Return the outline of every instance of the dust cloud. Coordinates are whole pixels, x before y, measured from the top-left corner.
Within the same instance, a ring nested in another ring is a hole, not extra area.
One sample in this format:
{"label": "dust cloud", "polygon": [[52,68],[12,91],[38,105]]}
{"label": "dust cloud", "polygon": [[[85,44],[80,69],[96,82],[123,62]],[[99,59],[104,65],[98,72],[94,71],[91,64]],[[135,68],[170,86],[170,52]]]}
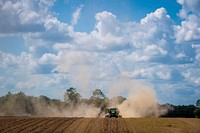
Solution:
{"label": "dust cloud", "polygon": [[98,117],[99,111],[100,113],[100,108],[95,107],[91,105],[83,104],[78,105],[80,106],[70,108],[70,109],[64,112],[64,116],[67,117]]}
{"label": "dust cloud", "polygon": [[[8,94],[1,99],[0,108],[0,115],[3,116],[9,115],[20,116],[37,116],[60,117],[105,117],[104,110],[110,107],[116,107],[119,109],[120,113],[124,118],[129,117],[158,117],[167,113],[169,108],[166,106],[160,106],[156,97],[156,94],[153,88],[149,84],[145,84],[138,81],[133,80],[129,80],[128,78],[121,77],[116,80],[113,84],[108,87],[110,88],[108,91],[109,97],[113,97],[111,99],[107,98],[101,99],[103,104],[102,106],[98,106],[91,102],[90,99],[81,99],[81,101],[76,104],[66,103],[61,101],[57,101],[53,99],[51,100],[44,96],[39,98],[31,96],[27,96],[23,93],[13,94]],[[120,97],[127,93],[127,98]],[[99,100],[94,101],[98,104]]]}
{"label": "dust cloud", "polygon": [[43,108],[39,107],[37,108],[38,114],[40,114],[39,116],[56,117],[98,117],[98,113],[100,112],[100,108],[95,107],[91,105],[83,104],[81,104],[76,107],[72,105],[72,106],[65,108],[60,109],[53,107],[49,107],[44,110],[44,106]]}
{"label": "dust cloud", "polygon": [[11,94],[11,96],[5,96],[1,99],[6,99],[5,102],[2,102],[0,98],[0,116],[36,116],[55,117],[98,117],[99,111],[100,113],[100,108],[95,107],[94,105],[86,104],[87,103],[71,104],[67,105],[63,102],[59,101],[49,101],[45,102],[38,98],[37,97],[27,96],[22,93],[19,93],[15,94]]}
{"label": "dust cloud", "polygon": [[112,87],[111,85],[110,93],[112,93],[115,95],[124,94],[122,93],[127,93],[128,96],[126,100],[121,104],[117,105],[116,103],[110,106],[112,106],[117,107],[123,117],[158,117],[166,113],[168,113],[167,112],[169,108],[167,107],[161,107],[158,103],[158,101],[156,97],[156,94],[153,88],[148,84],[142,84],[141,82],[133,80],[130,80],[126,78],[122,77],[120,77]]}

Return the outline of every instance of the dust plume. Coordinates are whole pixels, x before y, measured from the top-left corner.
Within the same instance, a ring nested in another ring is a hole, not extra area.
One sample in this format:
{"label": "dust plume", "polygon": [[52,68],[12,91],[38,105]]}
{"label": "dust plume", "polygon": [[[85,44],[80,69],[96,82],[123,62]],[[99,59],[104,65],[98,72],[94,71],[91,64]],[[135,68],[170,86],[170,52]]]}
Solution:
{"label": "dust plume", "polygon": [[53,99],[51,99],[45,96],[36,97],[30,96],[25,95],[23,92],[20,92],[16,94],[9,93],[6,95],[2,97],[0,97],[0,116],[37,116],[56,117],[97,117],[99,112],[100,112],[100,108],[95,107],[93,104],[88,104],[84,102],[83,101],[75,104],[68,103],[68,104],[59,100]]}
{"label": "dust plume", "polygon": [[[167,113],[169,108],[166,106],[160,106],[156,97],[156,94],[153,88],[148,84],[144,84],[138,81],[127,79],[129,78],[120,77],[110,86],[108,91],[110,95],[111,99],[98,92],[93,94],[89,99],[80,98],[78,93],[75,90],[72,94],[72,98],[71,101],[62,101],[54,99],[51,99],[45,96],[36,97],[30,96],[26,96],[22,91],[16,94],[8,93],[6,96],[0,97],[0,115],[3,116],[9,115],[20,116],[37,116],[60,117],[105,117],[105,112],[107,108],[114,107],[118,108],[122,117],[158,117]],[[123,95],[127,95],[127,98],[122,97]]]}
{"label": "dust plume", "polygon": [[100,112],[100,108],[98,108],[92,105],[88,105],[83,103],[84,104],[81,104],[76,107],[72,107],[69,109],[64,111],[64,116],[67,117],[98,117],[98,113]]}
{"label": "dust plume", "polygon": [[115,96],[117,94],[127,93],[128,97],[127,98],[122,104],[116,105],[116,104],[112,106],[116,106],[119,109],[122,116],[125,117],[158,117],[166,113],[167,113],[168,109],[167,107],[163,107],[159,106],[158,101],[156,97],[156,94],[153,88],[148,85],[142,84],[141,82],[133,80],[130,80],[123,77],[120,77],[117,81],[112,87],[111,85],[111,89],[110,93],[114,92]]}
{"label": "dust plume", "polygon": [[100,109],[91,105],[88,105],[83,103],[76,106],[72,105],[69,107],[65,108],[61,108],[59,109],[55,107],[50,107],[46,108],[42,107],[37,107],[37,112],[39,115],[40,116],[57,117],[97,117],[99,112],[100,112]]}

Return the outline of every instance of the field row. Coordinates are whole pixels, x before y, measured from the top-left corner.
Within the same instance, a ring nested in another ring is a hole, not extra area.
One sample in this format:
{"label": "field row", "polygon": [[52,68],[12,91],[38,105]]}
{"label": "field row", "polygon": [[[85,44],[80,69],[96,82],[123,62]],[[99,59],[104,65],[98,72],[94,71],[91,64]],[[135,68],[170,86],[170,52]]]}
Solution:
{"label": "field row", "polygon": [[36,133],[91,133],[200,133],[200,119],[188,119],[180,118],[176,119],[166,118],[80,118],[48,117],[0,117],[0,133],[29,133],[27,132]]}

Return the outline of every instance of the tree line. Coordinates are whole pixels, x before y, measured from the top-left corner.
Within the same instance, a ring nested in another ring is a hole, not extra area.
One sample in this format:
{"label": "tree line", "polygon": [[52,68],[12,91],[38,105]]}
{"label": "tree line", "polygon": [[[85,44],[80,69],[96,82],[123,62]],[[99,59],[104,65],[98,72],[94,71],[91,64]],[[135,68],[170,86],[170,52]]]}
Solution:
{"label": "tree line", "polygon": [[110,99],[107,97],[105,95],[100,89],[95,89],[93,92],[91,97],[87,99],[82,97],[77,91],[76,88],[70,87],[72,88],[67,89],[64,95],[64,101],[62,101],[58,99],[52,99],[46,96],[42,95],[38,97],[25,95],[25,93],[21,92],[15,93],[17,94],[11,94],[13,93],[9,92],[4,96],[0,97],[0,116],[20,116],[24,115],[33,116],[50,116],[54,114],[56,111],[56,114],[62,114],[65,110],[74,109],[81,105],[89,105],[100,109],[99,115],[108,107],[110,102],[115,101],[116,104],[121,104],[125,99],[124,97],[120,96],[114,97]]}
{"label": "tree line", "polygon": [[176,117],[191,118],[200,118],[200,99],[198,100],[197,100],[195,105],[177,105],[179,106],[168,104],[168,106],[171,106],[171,109],[164,115],[161,117]]}
{"label": "tree line", "polygon": [[[115,105],[118,105],[122,103],[127,99],[125,97],[119,96],[111,98],[106,97],[104,93],[99,89],[95,89],[92,94],[88,99],[82,97],[80,93],[78,93],[76,88],[70,87],[64,94],[64,101],[63,101],[56,99],[50,99],[49,97],[42,95],[38,97],[25,95],[25,93],[21,92],[14,94],[13,95],[10,91],[4,96],[0,97],[0,116],[20,116],[24,115],[35,116],[48,116],[54,113],[55,111],[59,113],[70,108],[75,108],[82,104],[91,105],[100,109],[99,115],[105,111],[110,106],[110,102],[111,103]],[[196,105],[178,105],[178,106],[170,104],[166,104],[160,105],[160,107],[165,106],[170,107],[169,111],[164,115],[160,117],[179,117],[192,118],[196,118],[194,117],[200,118],[200,99],[196,101]]]}

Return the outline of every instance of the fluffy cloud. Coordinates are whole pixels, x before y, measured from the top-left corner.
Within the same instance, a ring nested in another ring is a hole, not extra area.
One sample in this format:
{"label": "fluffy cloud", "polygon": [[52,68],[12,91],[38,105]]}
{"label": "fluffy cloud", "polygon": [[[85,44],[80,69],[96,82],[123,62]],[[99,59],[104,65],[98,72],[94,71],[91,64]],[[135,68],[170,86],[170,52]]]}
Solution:
{"label": "fluffy cloud", "polygon": [[[96,84],[89,82],[94,79],[103,81],[107,79],[111,79],[111,77],[129,73],[129,78],[136,78],[156,80],[157,79],[170,80],[173,76],[173,72],[169,70],[165,71],[165,67],[160,68],[155,67],[151,68],[147,63],[147,67],[137,69],[134,67],[136,62],[151,62],[164,63],[166,58],[175,63],[178,59],[185,60],[187,56],[187,52],[184,53],[184,57],[182,51],[176,51],[174,44],[170,44],[173,42],[173,23],[170,17],[164,8],[161,8],[149,14],[138,23],[132,22],[120,22],[115,15],[107,11],[101,12],[96,14],[96,24],[94,30],[89,33],[71,32],[71,41],[52,43],[47,51],[44,50],[36,63],[36,70],[41,73],[44,69],[48,73],[56,72],[61,73],[69,73],[70,79],[74,79],[72,84],[78,84],[77,81],[85,88],[91,88],[90,84]],[[63,31],[53,25],[55,33],[68,33],[69,30]],[[52,21],[53,24],[60,26],[59,21]],[[174,55],[169,53],[178,53]],[[83,83],[79,82],[81,81],[86,81]],[[161,71],[156,72],[158,69]]]}
{"label": "fluffy cloud", "polygon": [[146,80],[147,79],[153,82],[154,81],[158,80],[161,81],[161,80],[170,81],[173,77],[172,71],[171,68],[169,68],[164,65],[157,64],[155,65],[151,65],[153,66],[148,65],[143,67],[139,66],[135,66],[133,70],[125,71],[123,73],[124,76],[131,78],[138,79],[142,79]]}
{"label": "fluffy cloud", "polygon": [[74,44],[77,44],[79,49],[81,48],[86,50],[95,51],[122,51],[131,52],[132,56],[139,57],[134,60],[144,60],[139,58],[145,58],[141,55],[146,55],[145,60],[148,60],[149,58],[157,56],[157,57],[166,55],[170,47],[167,42],[171,37],[173,33],[173,23],[171,19],[164,8],[161,8],[148,15],[143,19],[142,19],[140,23],[131,22],[125,23],[119,21],[116,16],[109,12],[105,11],[96,14],[95,18],[96,18],[97,22],[95,26],[95,29],[88,34],[86,33],[75,33],[75,40]]}
{"label": "fluffy cloud", "polygon": [[30,51],[34,56],[39,57],[46,53],[50,53],[54,51],[53,50],[52,48],[55,43],[61,43],[70,42],[73,38],[74,31],[72,26],[65,23],[60,22],[56,17],[49,15],[51,16],[47,17],[44,23],[45,31],[41,32],[33,33],[28,33],[23,35],[23,37],[27,46],[28,46]]}
{"label": "fluffy cloud", "polygon": [[198,75],[200,74],[200,70],[198,68],[194,67],[192,68],[188,68],[186,71],[182,72],[182,74],[188,82],[189,81],[191,81],[189,82],[198,86],[200,85],[200,77]]}
{"label": "fluffy cloud", "polygon": [[[11,75],[20,74],[21,74],[21,71],[23,71],[27,73],[31,73],[33,70],[36,65],[37,67],[36,58],[35,60],[31,54],[23,53],[20,54],[22,55],[17,56],[7,53],[5,53],[1,51],[0,52],[0,58],[1,64],[0,68],[2,69],[2,72],[7,69],[11,70],[10,71],[14,71],[15,72]],[[9,70],[8,72],[9,74]]]}
{"label": "fluffy cloud", "polygon": [[[108,80],[111,82],[116,78],[122,74],[126,74],[127,68],[130,73],[129,78],[140,78],[151,79],[153,80],[157,78],[162,79],[170,79],[171,77],[170,72],[154,72],[157,70],[153,68],[149,69],[149,65],[141,70],[138,74],[138,70],[134,70],[135,62],[150,61],[150,59],[163,57],[168,54],[168,46],[167,40],[172,38],[170,36],[173,30],[172,25],[173,24],[170,18],[167,14],[165,9],[161,8],[152,13],[146,17],[139,23],[134,23],[130,22],[126,23],[123,23],[117,20],[116,16],[109,12],[104,11],[96,14],[96,18],[97,22],[94,30],[89,33],[75,33],[74,36],[75,39],[70,43],[57,43],[52,47],[59,53],[55,54],[46,54],[41,58],[42,62],[55,62],[56,66],[54,70],[61,73],[68,73],[70,77],[72,83],[75,85],[79,84],[79,88],[92,88],[91,86],[99,87],[96,82],[104,82]],[[161,26],[166,24],[169,26],[163,29],[162,30]],[[143,37],[143,39],[138,39],[134,36],[138,36],[138,38]],[[150,30],[151,34],[145,33]],[[160,68],[161,71],[164,68]],[[113,51],[111,53],[108,51]],[[139,74],[141,76],[136,76]],[[157,38],[156,40],[153,38]]]}
{"label": "fluffy cloud", "polygon": [[[56,92],[56,89],[61,89],[62,95],[67,86],[73,86],[81,89],[82,93],[86,95],[94,88],[107,88],[115,83],[116,79],[122,76],[132,79],[142,80],[154,83],[158,91],[167,93],[170,89],[172,93],[176,93],[177,87],[180,91],[179,83],[193,84],[195,86],[199,85],[198,70],[198,66],[200,61],[199,48],[197,44],[191,46],[183,41],[199,40],[199,19],[197,10],[189,1],[179,0],[179,3],[183,5],[181,12],[185,11],[187,15],[180,25],[175,25],[173,21],[168,14],[165,8],[160,8],[151,13],[147,14],[140,22],[123,22],[119,20],[115,14],[107,11],[100,12],[95,15],[96,22],[92,31],[87,33],[74,31],[74,25],[77,24],[81,13],[82,6],[78,8],[74,13],[70,24],[62,22],[48,10],[54,3],[54,1],[41,0],[33,1],[17,0],[19,1],[6,1],[0,2],[0,19],[10,15],[5,20],[0,22],[0,27],[9,27],[11,28],[0,29],[1,34],[13,33],[22,34],[29,51],[17,56],[0,51],[0,71],[2,74],[0,78],[0,82],[6,84],[19,90],[27,88],[33,90],[37,93],[46,91],[47,89]],[[183,42],[182,46],[175,43],[175,42]],[[188,14],[191,10],[192,14]],[[16,29],[17,26],[21,29]]]}
{"label": "fluffy cloud", "polygon": [[9,34],[15,33],[34,32],[44,31],[44,26],[43,24],[47,14],[48,10],[50,6],[53,6],[54,0],[49,1],[43,0],[31,1],[33,0],[16,0],[18,1],[13,0],[11,1],[1,1],[0,4],[0,19],[4,21],[1,21],[0,24],[0,28],[1,26],[0,33],[4,34],[8,33]]}
{"label": "fluffy cloud", "polygon": [[182,5],[182,9],[180,11],[179,16],[183,19],[184,19],[181,23],[181,25],[175,26],[175,27],[176,33],[175,31],[176,42],[179,43],[186,41],[199,41],[200,39],[200,11],[199,7],[200,5],[200,1],[198,0],[178,0],[178,3]]}
{"label": "fluffy cloud", "polygon": [[[66,75],[62,74],[49,74],[54,72],[48,72],[48,74],[44,73],[47,71],[45,67],[50,67],[47,65],[44,67],[44,65],[49,63],[46,59],[48,58],[48,55],[45,55],[39,60],[33,57],[31,54],[23,53],[21,55],[17,56],[0,51],[0,59],[1,63],[0,70],[1,75],[0,78],[0,87],[1,93],[7,93],[8,91],[15,92],[22,91],[30,95],[36,95],[38,96],[45,93],[49,96],[56,98],[60,97],[61,99],[63,96],[64,92],[66,89],[66,87],[70,87],[70,83],[68,82],[68,78]],[[59,89],[59,91],[55,90]],[[50,93],[46,93],[49,92],[50,90]],[[40,81],[45,81],[43,82]]]}
{"label": "fluffy cloud", "polygon": [[181,26],[176,26],[176,32],[175,34],[176,40],[178,43],[184,41],[195,41],[200,40],[200,20],[198,16],[193,15],[189,15],[187,19],[188,20],[186,20],[182,22],[181,21]]}
{"label": "fluffy cloud", "polygon": [[97,13],[95,17],[97,21],[97,23],[95,27],[100,35],[103,36],[107,34],[117,35],[117,34],[121,33],[120,30],[120,26],[119,28],[118,23],[116,17],[116,16],[109,12],[105,11],[99,13]]}
{"label": "fluffy cloud", "polygon": [[[95,18],[97,22],[95,26],[94,30],[89,33],[85,33],[75,32],[72,36],[73,40],[70,42],[61,43],[56,43],[51,47],[57,52],[53,53],[44,54],[40,57],[39,62],[41,64],[45,64],[52,65],[52,62],[54,62],[55,68],[50,70],[60,73],[65,73],[69,74],[71,81],[74,85],[79,84],[80,87],[87,88],[93,88],[90,86],[96,85],[95,81],[103,82],[107,80],[114,80],[113,76],[117,78],[117,77],[124,73],[128,70],[131,74],[130,78],[136,77],[148,79],[149,78],[153,80],[157,78],[164,79],[170,79],[170,72],[159,72],[155,73],[156,70],[152,68],[148,70],[148,66],[142,70],[145,70],[140,72],[140,76],[136,76],[137,71],[133,67],[135,64],[135,62],[152,61],[156,58],[161,58],[166,57],[170,49],[167,42],[171,39],[171,35],[173,34],[173,23],[171,19],[164,8],[161,8],[148,15],[138,23],[132,22],[124,23],[119,21],[115,15],[110,12],[104,11],[96,14]],[[164,24],[166,27],[162,28]]]}
{"label": "fluffy cloud", "polygon": [[200,1],[198,0],[191,0],[193,1],[189,0],[177,0],[178,3],[182,5],[182,9],[180,10],[179,15],[181,18],[187,18],[188,14],[191,12],[199,16],[200,15],[200,11],[199,7],[200,5]]}

